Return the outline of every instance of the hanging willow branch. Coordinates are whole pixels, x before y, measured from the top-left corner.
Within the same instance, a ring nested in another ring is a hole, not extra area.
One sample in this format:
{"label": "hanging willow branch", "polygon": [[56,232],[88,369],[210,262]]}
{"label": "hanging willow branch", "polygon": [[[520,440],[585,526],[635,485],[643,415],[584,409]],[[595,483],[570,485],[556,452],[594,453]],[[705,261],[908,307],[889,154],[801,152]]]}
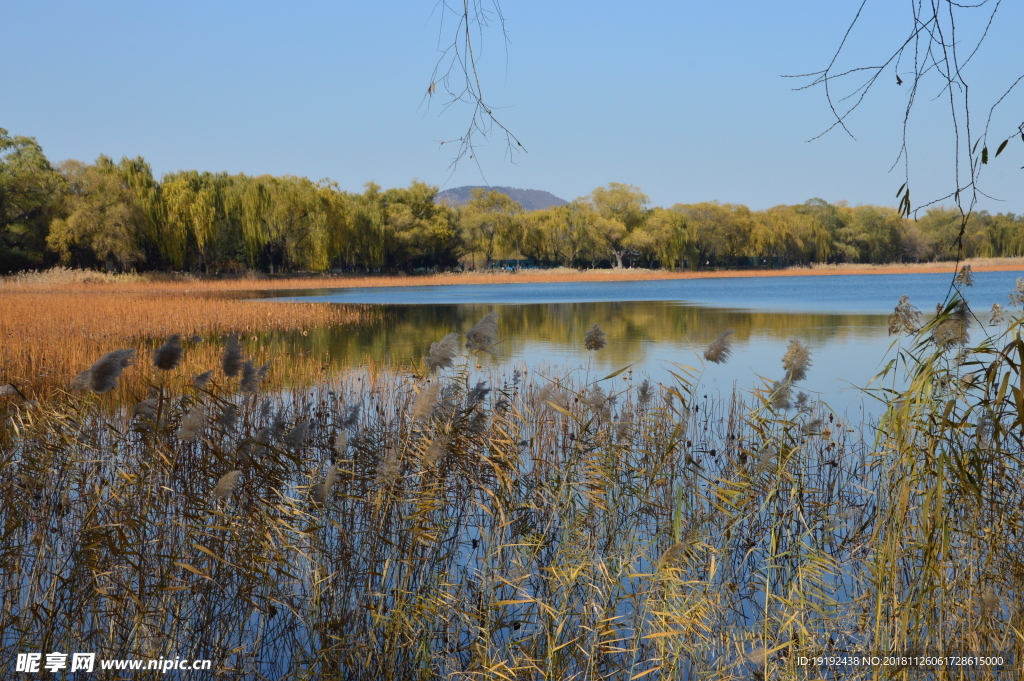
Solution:
{"label": "hanging willow branch", "polygon": [[484,32],[491,27],[500,28],[506,51],[509,43],[508,33],[499,0],[465,0],[460,4],[439,0],[434,10],[440,14],[439,38],[438,42],[440,55],[436,63],[424,99],[429,104],[438,94],[438,87],[444,93],[442,105],[444,111],[458,104],[467,105],[471,112],[466,130],[460,137],[440,142],[441,146],[452,144],[457,148],[450,167],[453,172],[460,161],[468,156],[480,167],[476,152],[481,140],[487,141],[495,134],[504,137],[507,157],[526,150],[517,137],[495,116],[495,108],[485,101],[478,67],[480,63]]}
{"label": "hanging willow branch", "polygon": [[[912,23],[906,37],[892,49],[883,52],[875,65],[846,68],[838,66],[844,50],[848,50],[852,32],[859,22],[864,23],[865,0],[858,8],[830,62],[823,70],[788,77],[812,79],[795,90],[822,88],[835,121],[811,141],[837,128],[854,137],[848,125],[849,117],[863,102],[882,74],[892,67],[897,86],[907,87],[902,144],[892,168],[903,165],[904,182],[897,193],[902,213],[907,217],[941,201],[953,199],[961,214],[961,225],[956,241],[958,260],[963,254],[963,238],[968,219],[980,196],[991,198],[979,188],[981,169],[990,160],[990,142],[996,146],[993,157],[998,156],[1018,134],[1024,142],[1024,122],[1012,128],[995,131],[990,129],[993,113],[1024,79],[1024,75],[1018,76],[990,107],[981,133],[971,117],[976,109],[969,97],[969,84],[963,70],[979,51],[995,21],[1002,0],[982,0],[972,3],[960,3],[953,0],[912,1]],[[955,140],[955,188],[945,195],[917,205],[911,203],[908,134],[910,114],[924,85],[931,88],[937,78],[938,91],[925,91],[931,98],[947,100]],[[984,28],[967,35],[958,28],[970,13],[985,12]]]}

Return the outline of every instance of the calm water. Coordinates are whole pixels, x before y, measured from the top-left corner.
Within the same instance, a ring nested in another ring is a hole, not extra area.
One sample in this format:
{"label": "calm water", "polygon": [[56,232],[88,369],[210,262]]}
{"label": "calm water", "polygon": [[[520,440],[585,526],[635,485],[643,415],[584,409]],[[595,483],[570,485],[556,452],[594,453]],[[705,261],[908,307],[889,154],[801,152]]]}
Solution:
{"label": "calm water", "polygon": [[[451,332],[464,332],[491,309],[499,311],[502,343],[494,354],[473,359],[472,371],[515,366],[546,373],[576,370],[595,379],[630,365],[635,377],[648,374],[654,381],[669,382],[682,364],[693,368],[703,392],[727,394],[735,387],[745,391],[782,376],[781,357],[790,338],[800,339],[812,349],[812,369],[800,388],[817,394],[835,408],[849,412],[871,407],[870,402],[853,386],[864,386],[885,365],[893,338],[887,335],[887,316],[904,293],[922,312],[930,313],[949,293],[949,274],[908,274],[900,275],[857,275],[623,282],[433,286],[278,292],[274,299],[323,303],[380,305],[381,319],[356,329],[322,329],[307,333],[268,334],[291,352],[311,352],[339,366],[368,359],[395,364],[412,363],[428,353],[430,344]],[[979,273],[967,296],[982,321],[995,301],[1008,307],[1008,296],[1021,272]],[[724,329],[734,329],[733,356],[726,365],[704,365],[699,357],[707,343]],[[597,322],[607,333],[608,347],[596,353],[583,348],[583,334]],[[971,337],[979,340],[987,330],[975,324]]]}

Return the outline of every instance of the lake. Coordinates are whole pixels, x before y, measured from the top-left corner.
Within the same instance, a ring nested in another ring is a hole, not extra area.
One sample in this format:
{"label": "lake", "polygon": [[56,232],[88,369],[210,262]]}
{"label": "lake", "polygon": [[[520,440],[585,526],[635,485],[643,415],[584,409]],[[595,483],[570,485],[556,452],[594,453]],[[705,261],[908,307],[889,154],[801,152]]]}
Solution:
{"label": "lake", "polygon": [[[463,333],[490,310],[499,311],[502,342],[492,355],[477,355],[470,366],[471,372],[513,367],[553,374],[575,371],[596,379],[628,366],[636,378],[646,375],[656,382],[671,382],[680,365],[691,367],[702,393],[726,396],[735,388],[746,391],[783,376],[781,358],[790,339],[797,338],[811,347],[812,365],[808,377],[798,385],[840,411],[872,411],[872,401],[860,392],[892,356],[887,317],[902,295],[907,295],[927,320],[950,293],[950,274],[878,274],[618,282],[387,287],[274,292],[272,299],[315,303],[380,305],[380,319],[360,327],[267,334],[267,340],[286,351],[329,355],[332,365],[343,366],[370,360],[395,366],[418,361],[448,332]],[[981,322],[987,323],[993,302],[1009,307],[1008,293],[1014,288],[1019,272],[982,272],[965,294]],[[706,363],[700,358],[706,345],[722,330],[733,329],[733,355],[724,366]],[[597,322],[607,334],[608,346],[597,353],[585,350],[582,337]],[[971,329],[972,340],[980,340],[989,329],[975,321]]]}

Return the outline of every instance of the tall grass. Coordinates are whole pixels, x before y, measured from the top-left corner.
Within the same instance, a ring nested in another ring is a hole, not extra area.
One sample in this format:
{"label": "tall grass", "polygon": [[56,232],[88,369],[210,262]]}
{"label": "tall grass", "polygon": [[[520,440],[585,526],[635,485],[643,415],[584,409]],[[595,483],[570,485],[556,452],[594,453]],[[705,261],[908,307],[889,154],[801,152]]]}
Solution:
{"label": "tall grass", "polygon": [[[183,334],[186,369],[199,373],[215,366],[220,347],[209,347],[209,343],[233,330],[249,337],[270,330],[303,330],[371,321],[375,313],[364,307],[242,300],[209,293],[180,293],[110,290],[83,290],[73,287],[39,291],[14,288],[7,290],[0,286],[0,382],[12,383],[37,400],[51,396],[104,353],[118,347],[141,345],[140,351],[147,353],[172,333]],[[145,374],[132,374],[125,389],[136,395],[145,393]],[[283,362],[277,378],[299,375],[299,371]]]}
{"label": "tall grass", "polygon": [[[895,677],[994,678],[1020,673],[1024,473],[1020,467],[1024,349],[1019,319],[1001,336],[971,347],[935,343],[934,330],[960,314],[956,299],[909,340],[889,370],[909,372],[909,387],[875,392],[888,408],[876,437],[798,396],[792,408],[779,404],[774,387],[718,402],[693,392],[695,377],[682,366],[673,385],[635,384],[627,372],[598,380],[512,371],[480,377],[464,354],[451,367],[440,349],[415,372],[350,371],[302,390],[246,392],[219,371],[201,388],[180,368],[159,374],[144,405],[111,413],[109,396],[68,392],[33,407],[10,394],[0,447],[0,522],[5,534],[0,549],[0,649],[15,651],[83,650],[105,657],[209,657],[225,679],[790,679]],[[797,663],[802,655],[891,654],[1004,656],[1004,667],[818,669]],[[791,385],[806,362],[796,347],[780,383]]]}

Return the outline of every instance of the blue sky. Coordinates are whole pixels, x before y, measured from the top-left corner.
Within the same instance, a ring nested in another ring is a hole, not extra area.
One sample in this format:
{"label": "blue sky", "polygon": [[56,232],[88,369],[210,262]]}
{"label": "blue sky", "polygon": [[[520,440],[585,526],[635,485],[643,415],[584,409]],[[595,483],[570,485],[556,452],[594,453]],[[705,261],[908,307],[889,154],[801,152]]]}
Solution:
{"label": "blue sky", "polygon": [[[432,0],[371,3],[314,2],[64,2],[8,0],[3,5],[1,128],[36,137],[52,160],[144,155],[158,175],[180,169],[301,175],[335,180],[343,189],[358,191],[366,181],[402,187],[415,178],[444,187],[485,183],[478,166],[465,161],[450,173],[451,150],[437,141],[458,137],[468,120],[467,109],[422,105],[439,46],[439,16]],[[746,204],[756,209],[818,197],[831,201],[893,205],[903,175],[889,171],[899,149],[906,87],[898,87],[891,67],[849,125],[857,141],[838,131],[807,144],[832,122],[822,91],[793,92],[796,82],[780,76],[817,70],[827,63],[860,2],[844,0],[756,2],[506,2],[507,51],[496,30],[483,34],[482,71],[485,95],[528,150],[509,161],[500,138],[483,148],[478,158],[487,183],[548,190],[568,200],[614,180],[640,186],[656,205],[713,200]],[[935,81],[920,93],[909,139],[914,203],[944,194],[953,187],[948,107]],[[1024,6],[1005,2],[986,44],[966,69],[979,120],[993,99],[1024,71],[1024,43],[1012,34],[1024,25]],[[872,64],[908,30],[909,4],[875,0],[866,4],[863,25],[851,36],[849,66]],[[985,172],[983,188],[1004,202],[984,200],[981,208],[1024,213],[1024,147],[1019,138]],[[1007,100],[993,124],[1005,137],[1020,123],[1024,92]]]}

